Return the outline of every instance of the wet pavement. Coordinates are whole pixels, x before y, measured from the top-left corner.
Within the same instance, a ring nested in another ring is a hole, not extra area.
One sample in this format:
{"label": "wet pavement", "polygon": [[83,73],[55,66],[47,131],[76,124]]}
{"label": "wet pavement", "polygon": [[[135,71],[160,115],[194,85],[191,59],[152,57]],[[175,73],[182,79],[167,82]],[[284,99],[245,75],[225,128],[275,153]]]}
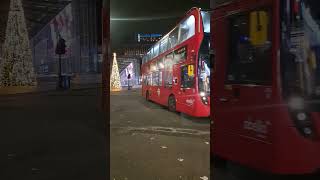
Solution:
{"label": "wet pavement", "polygon": [[166,108],[151,102],[147,102],[141,95],[141,92],[138,88],[130,91],[124,91],[111,94],[111,119],[110,126],[111,130],[110,134],[111,168],[111,174],[110,179],[115,180],[138,180],[142,179],[159,180],[194,180],[205,180],[209,179],[210,173],[210,156],[209,152],[210,148],[209,142],[210,132],[209,133],[210,121],[206,118],[193,118],[182,114],[169,112]]}

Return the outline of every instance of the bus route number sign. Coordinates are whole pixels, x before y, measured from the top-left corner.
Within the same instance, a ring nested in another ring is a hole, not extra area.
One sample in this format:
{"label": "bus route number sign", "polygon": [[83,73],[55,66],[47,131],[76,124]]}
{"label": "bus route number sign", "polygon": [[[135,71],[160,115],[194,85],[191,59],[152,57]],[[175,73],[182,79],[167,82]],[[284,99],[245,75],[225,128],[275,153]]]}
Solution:
{"label": "bus route number sign", "polygon": [[194,76],[194,66],[192,65],[188,65],[188,76]]}

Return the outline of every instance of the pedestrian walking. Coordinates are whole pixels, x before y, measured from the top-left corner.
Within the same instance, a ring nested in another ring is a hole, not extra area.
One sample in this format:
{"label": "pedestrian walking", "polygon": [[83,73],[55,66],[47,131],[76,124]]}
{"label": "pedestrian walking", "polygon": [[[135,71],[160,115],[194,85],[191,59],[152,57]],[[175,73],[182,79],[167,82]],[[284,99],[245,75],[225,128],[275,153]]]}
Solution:
{"label": "pedestrian walking", "polygon": [[127,78],[128,82],[128,90],[132,89],[131,88],[130,83],[131,78],[131,74],[128,74]]}

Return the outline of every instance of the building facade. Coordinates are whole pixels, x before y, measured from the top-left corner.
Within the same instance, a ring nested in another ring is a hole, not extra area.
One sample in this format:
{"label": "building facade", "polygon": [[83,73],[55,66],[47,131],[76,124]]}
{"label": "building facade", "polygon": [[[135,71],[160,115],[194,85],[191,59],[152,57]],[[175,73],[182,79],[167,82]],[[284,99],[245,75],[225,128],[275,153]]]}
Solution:
{"label": "building facade", "polygon": [[98,57],[98,38],[101,38],[97,35],[98,29],[98,22],[97,18],[99,11],[97,0],[76,0],[78,1],[73,1],[68,5],[56,16],[39,32],[31,39],[31,44],[33,55],[35,71],[38,75],[57,75],[58,69],[59,56],[55,54],[55,50],[57,42],[60,36],[66,40],[67,50],[66,54],[61,56],[62,60],[62,73],[67,74],[77,74],[100,73],[101,62]]}
{"label": "building facade", "polygon": [[121,47],[116,50],[119,69],[121,81],[121,85],[124,86],[128,86],[128,82],[127,77],[130,73],[131,77],[130,85],[134,86],[142,84],[141,83],[141,68],[142,58],[145,53],[147,53],[151,45],[150,41],[149,43],[143,42],[131,42]]}

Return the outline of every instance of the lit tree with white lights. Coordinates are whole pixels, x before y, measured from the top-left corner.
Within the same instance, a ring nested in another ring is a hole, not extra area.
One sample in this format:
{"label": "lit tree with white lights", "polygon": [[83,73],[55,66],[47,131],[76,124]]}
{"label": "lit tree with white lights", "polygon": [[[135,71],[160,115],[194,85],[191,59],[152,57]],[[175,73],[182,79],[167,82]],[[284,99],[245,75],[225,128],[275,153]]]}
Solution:
{"label": "lit tree with white lights", "polygon": [[30,47],[27,29],[22,5],[21,0],[10,0],[10,7],[7,24],[6,31],[5,41],[3,47],[3,58],[0,64],[0,86],[23,86],[36,85],[36,79],[33,66],[32,59],[32,53]]}
{"label": "lit tree with white lights", "polygon": [[111,75],[110,82],[111,91],[120,91],[121,89],[120,77],[117,61],[116,57],[116,53],[114,53],[113,56],[113,62]]}

